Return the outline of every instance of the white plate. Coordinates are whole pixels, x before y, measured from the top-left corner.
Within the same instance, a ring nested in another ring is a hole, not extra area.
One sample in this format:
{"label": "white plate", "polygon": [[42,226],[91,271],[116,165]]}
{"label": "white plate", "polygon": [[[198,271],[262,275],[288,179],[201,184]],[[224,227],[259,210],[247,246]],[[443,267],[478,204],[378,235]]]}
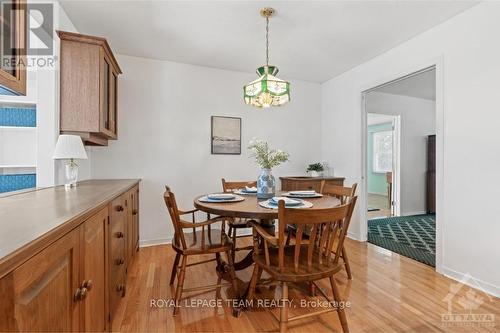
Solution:
{"label": "white plate", "polygon": [[301,195],[293,194],[297,192],[290,192],[286,193],[281,194],[286,197],[295,198],[319,198],[323,197],[323,195],[319,193],[315,193],[311,195]]}
{"label": "white plate", "polygon": [[[288,209],[290,208],[297,209],[309,208],[313,207],[313,204],[311,202],[303,200],[302,205],[285,207]],[[270,200],[267,200],[263,201],[259,201],[259,205],[262,207],[270,209],[278,209],[278,207],[279,206],[270,204]]]}
{"label": "white plate", "polygon": [[197,200],[201,202],[212,203],[227,203],[244,201],[246,199],[238,195],[234,195],[234,198],[229,200],[211,199],[207,196],[206,196],[201,197]]}

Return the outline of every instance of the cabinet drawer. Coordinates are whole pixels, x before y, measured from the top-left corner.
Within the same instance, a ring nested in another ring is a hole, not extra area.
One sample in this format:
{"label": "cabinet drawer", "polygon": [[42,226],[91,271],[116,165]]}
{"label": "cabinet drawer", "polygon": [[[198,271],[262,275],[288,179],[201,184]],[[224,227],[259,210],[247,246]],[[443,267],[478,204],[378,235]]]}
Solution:
{"label": "cabinet drawer", "polygon": [[125,193],[111,202],[109,206],[110,221],[109,226],[109,232],[108,236],[109,242],[108,256],[109,286],[109,307],[111,318],[113,318],[114,313],[118,305],[120,298],[124,296],[125,292],[125,270],[127,262],[126,254],[127,234],[127,194]]}

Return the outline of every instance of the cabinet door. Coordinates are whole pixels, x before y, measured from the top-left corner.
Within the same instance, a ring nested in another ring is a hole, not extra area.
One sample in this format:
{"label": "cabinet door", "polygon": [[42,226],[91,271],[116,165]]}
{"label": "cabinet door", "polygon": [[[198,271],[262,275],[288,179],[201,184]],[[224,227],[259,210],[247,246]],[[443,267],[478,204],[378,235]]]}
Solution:
{"label": "cabinet door", "polygon": [[33,257],[18,268],[5,281],[11,284],[13,292],[10,298],[15,318],[15,329],[21,331],[80,331],[79,317],[81,302],[75,298],[76,292],[79,287],[79,229],[75,229]]}
{"label": "cabinet door", "polygon": [[106,207],[83,223],[81,229],[81,257],[83,270],[81,274],[81,286],[87,288],[87,293],[83,303],[83,327],[82,331],[91,332],[100,332],[105,331],[107,315],[106,311],[105,280],[106,255],[105,248],[105,228],[108,218],[108,210]]}
{"label": "cabinet door", "polygon": [[118,74],[110,67],[110,75],[109,94],[110,98],[109,103],[109,129],[113,134],[115,139],[117,136],[117,101],[118,97],[117,93],[118,89]]}
{"label": "cabinet door", "polygon": [[109,138],[116,139],[116,122],[117,114],[116,116],[117,80],[118,74],[114,71],[112,63],[105,51],[101,49],[100,87],[101,92],[100,96],[101,114],[101,132]]}
{"label": "cabinet door", "polygon": [[14,0],[9,3],[5,1],[1,1],[2,9],[2,26],[1,47],[2,51],[0,55],[0,85],[6,88],[16,94],[26,95],[26,70],[23,64],[26,63],[26,3],[20,0]]}

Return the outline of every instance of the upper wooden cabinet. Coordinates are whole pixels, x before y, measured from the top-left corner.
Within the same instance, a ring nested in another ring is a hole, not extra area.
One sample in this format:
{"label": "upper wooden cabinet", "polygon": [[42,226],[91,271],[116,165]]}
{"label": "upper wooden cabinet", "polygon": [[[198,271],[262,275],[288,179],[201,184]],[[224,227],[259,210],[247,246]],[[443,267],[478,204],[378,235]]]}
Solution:
{"label": "upper wooden cabinet", "polygon": [[1,1],[3,14],[1,23],[2,25],[1,42],[2,50],[0,53],[0,85],[15,94],[26,95],[26,69],[24,65],[26,62],[26,2],[21,0],[12,0],[10,4],[4,4]]}
{"label": "upper wooden cabinet", "polygon": [[107,145],[107,140],[117,138],[117,99],[118,75],[122,73],[114,56],[107,42],[104,38],[61,31],[57,31],[61,40],[60,75],[60,129],[61,133],[79,134],[87,145]]}

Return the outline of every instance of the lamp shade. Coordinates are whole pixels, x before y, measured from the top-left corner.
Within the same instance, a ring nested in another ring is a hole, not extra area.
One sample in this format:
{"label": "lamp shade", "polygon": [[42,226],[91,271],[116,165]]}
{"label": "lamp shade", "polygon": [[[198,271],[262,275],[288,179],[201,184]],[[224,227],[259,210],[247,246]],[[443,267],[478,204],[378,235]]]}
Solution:
{"label": "lamp shade", "polygon": [[244,99],[246,104],[262,108],[266,108],[272,106],[280,106],[285,104],[290,101],[290,83],[274,76],[278,73],[278,67],[265,65],[267,66],[258,67],[257,72],[260,76],[257,80],[251,82],[244,87]]}
{"label": "lamp shade", "polygon": [[76,135],[66,135],[62,134],[64,135],[60,135],[57,141],[54,153],[53,155],[53,159],[87,159],[87,156],[81,137]]}

